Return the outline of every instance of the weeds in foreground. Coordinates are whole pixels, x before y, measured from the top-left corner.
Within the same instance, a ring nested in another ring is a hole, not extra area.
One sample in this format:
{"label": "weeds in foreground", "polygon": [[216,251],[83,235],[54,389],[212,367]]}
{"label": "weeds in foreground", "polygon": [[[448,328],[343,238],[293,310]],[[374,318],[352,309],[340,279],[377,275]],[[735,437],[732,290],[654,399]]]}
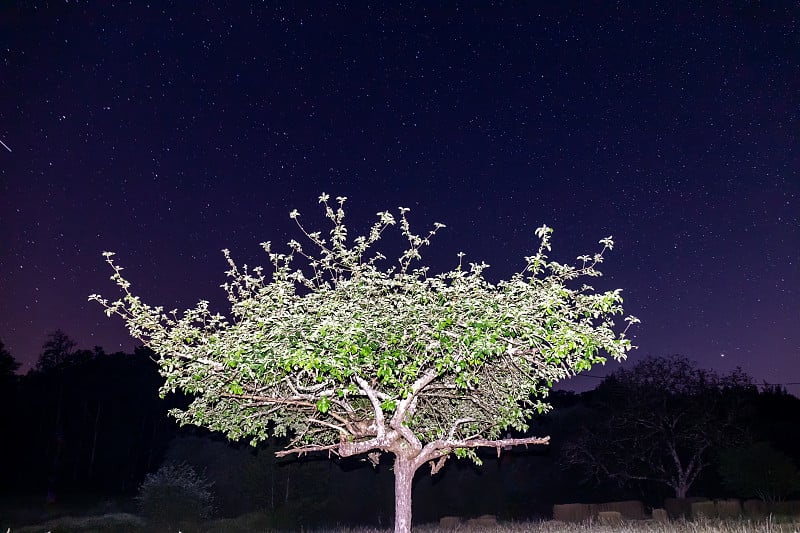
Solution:
{"label": "weeds in foreground", "polygon": [[[688,521],[682,520],[663,523],[650,520],[636,521],[627,521],[617,525],[602,525],[595,523],[572,524],[553,521],[531,522],[502,522],[494,526],[469,527],[465,522],[454,528],[443,529],[437,524],[420,524],[413,529],[415,533],[607,533],[615,532],[624,533],[800,533],[800,518],[770,518],[760,520],[747,519],[731,520],[716,520],[712,519]],[[54,533],[59,531],[103,533],[120,532],[143,533],[151,530],[136,516],[118,514],[83,518],[65,517],[42,524],[15,529],[7,528],[6,533],[36,533],[50,531]],[[289,530],[278,530],[254,523],[251,516],[250,520],[228,519],[211,521],[181,528],[180,533],[287,533],[291,531],[300,531],[306,533],[391,533],[391,529],[386,528],[338,526],[334,528],[308,528]]]}
{"label": "weeds in foreground", "polygon": [[[486,533],[607,533],[615,532],[624,533],[800,533],[800,520],[780,521],[769,518],[762,520],[724,520],[674,521],[667,523],[660,523],[649,520],[624,522],[619,525],[603,525],[592,523],[571,524],[552,521],[535,522],[501,523],[493,528],[480,527],[480,531]],[[453,529],[442,529],[436,524],[424,524],[414,528],[415,533],[471,533],[479,530],[462,525]],[[389,533],[390,530],[383,528],[343,528],[339,528],[315,530],[315,533]]]}

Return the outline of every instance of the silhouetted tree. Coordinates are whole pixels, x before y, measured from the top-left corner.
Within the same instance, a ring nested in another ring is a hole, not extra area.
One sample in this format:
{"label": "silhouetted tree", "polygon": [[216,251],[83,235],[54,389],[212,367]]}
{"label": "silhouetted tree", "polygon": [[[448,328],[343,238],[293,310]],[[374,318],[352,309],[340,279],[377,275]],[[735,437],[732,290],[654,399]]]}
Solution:
{"label": "silhouetted tree", "polygon": [[770,443],[758,442],[746,446],[727,449],[721,452],[719,469],[725,486],[734,491],[741,497],[756,497],[771,503],[781,501],[792,494],[800,491],[800,472],[797,467],[787,455],[775,449]]}
{"label": "silhouetted tree", "polygon": [[0,342],[0,383],[6,383],[15,376],[16,371],[20,368],[20,363],[14,359],[10,352],[6,348],[1,339]]}
{"label": "silhouetted tree", "polygon": [[60,329],[49,334],[47,339],[42,348],[43,350],[36,364],[36,369],[40,371],[47,371],[58,367],[66,363],[75,352],[76,342]]}
{"label": "silhouetted tree", "polygon": [[6,434],[21,436],[11,440],[16,454],[12,461],[10,456],[0,456],[0,461],[7,461],[9,476],[0,479],[0,483],[8,482],[16,492],[33,491],[40,493],[49,485],[51,496],[79,490],[103,491],[109,493],[129,493],[137,488],[147,472],[152,471],[160,462],[163,451],[177,430],[167,415],[168,408],[178,405],[173,397],[166,403],[156,396],[161,381],[150,351],[141,349],[132,354],[117,353],[107,354],[101,349],[73,351],[70,362],[44,371],[34,371],[20,377],[15,400],[13,425]]}
{"label": "silhouetted tree", "polygon": [[[408,245],[395,267],[380,271],[376,266],[382,255],[367,256],[367,251],[396,219],[385,211],[368,234],[347,243],[342,197],[336,210],[328,205],[328,195],[319,197],[333,226],[330,242],[298,225],[318,253],[304,251],[298,242],[290,241],[291,254],[276,254],[264,243],[275,271],[269,280],[261,270],[236,266],[228,253],[230,283],[226,285],[234,320],[209,313],[207,301],[179,316],[146,305],[132,293],[110,253],[105,254],[124,297],[112,304],[95,294],[89,297],[126,320],[131,332],[158,354],[162,374],[166,379],[162,392],[181,390],[195,397],[188,409],[173,411],[182,424],[196,424],[226,433],[232,439],[249,438],[258,443],[272,434],[292,436],[289,448],[278,455],[323,452],[344,457],[367,455],[376,465],[382,452],[394,455],[395,499],[395,532],[411,530],[411,490],[415,471],[427,464],[435,474],[451,454],[479,461],[475,448],[548,443],[548,437],[502,438],[508,426],[523,432],[531,415],[548,409],[544,401],[551,384],[605,360],[604,353],[619,361],[632,346],[624,334],[615,333],[614,315],[622,314],[620,290],[597,293],[588,285],[570,287],[576,278],[600,276],[595,268],[613,244],[610,238],[601,240],[602,250],[575,267],[548,261],[551,228],[539,227],[540,248],[511,280],[494,285],[483,279],[483,263],[429,277],[427,267],[409,268],[441,224],[424,236],[412,234],[403,207],[398,221]],[[308,259],[310,278],[290,264],[295,255]]]}
{"label": "silhouetted tree", "polygon": [[737,422],[741,421],[737,392],[752,387],[748,378],[739,371],[722,378],[712,371],[700,369],[684,356],[651,357],[641,361],[629,369],[622,368],[605,379],[593,394],[592,406],[596,412],[595,421],[589,424],[564,448],[562,458],[567,464],[579,466],[596,479],[608,478],[623,484],[640,481],[661,484],[671,488],[676,498],[684,498],[700,474],[710,463],[710,452],[719,445],[729,446],[743,439],[746,434]]}
{"label": "silhouetted tree", "polygon": [[15,449],[20,439],[24,438],[25,434],[21,434],[15,431],[15,422],[19,417],[20,402],[18,400],[18,390],[17,386],[18,377],[14,374],[20,365],[12,356],[0,339],[0,434],[5,437],[0,437],[6,453],[0,454],[0,491],[13,490],[12,486],[6,484],[13,469],[13,462],[19,460],[19,452]]}
{"label": "silhouetted tree", "polygon": [[780,386],[764,385],[759,394],[755,395],[752,402],[753,410],[748,425],[758,440],[768,442],[780,451],[792,458],[795,464],[800,464],[800,420],[800,398],[791,394],[784,388]]}

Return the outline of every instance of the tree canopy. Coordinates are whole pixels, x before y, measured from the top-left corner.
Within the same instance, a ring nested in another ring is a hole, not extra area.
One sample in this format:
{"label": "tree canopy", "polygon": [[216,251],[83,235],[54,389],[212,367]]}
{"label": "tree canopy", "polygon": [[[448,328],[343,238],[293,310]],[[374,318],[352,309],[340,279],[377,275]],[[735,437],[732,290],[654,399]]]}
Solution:
{"label": "tree canopy", "polygon": [[725,486],[742,496],[749,497],[754,496],[771,503],[782,501],[792,494],[800,491],[800,472],[790,457],[773,447],[769,442],[755,442],[744,446],[725,449],[720,453],[719,462],[719,470]]}
{"label": "tree canopy", "polygon": [[64,331],[58,329],[48,335],[46,342],[42,346],[42,351],[36,365],[37,371],[45,371],[53,369],[63,365],[68,362],[75,353],[75,349],[77,345],[75,341],[67,335]]}
{"label": "tree canopy", "polygon": [[[223,251],[229,265],[228,282],[223,285],[231,305],[230,319],[210,311],[207,300],[181,314],[145,304],[133,292],[111,252],[104,253],[123,296],[112,303],[96,294],[89,297],[103,305],[108,315],[121,315],[133,334],[156,353],[164,381],[161,395],[179,390],[195,398],[187,409],[171,412],[183,424],[194,424],[223,432],[231,439],[249,438],[254,444],[273,434],[292,438],[283,454],[321,451],[346,456],[367,453],[376,464],[382,451],[394,454],[397,498],[396,530],[410,530],[410,483],[416,469],[428,462],[435,473],[451,453],[480,462],[474,448],[546,443],[547,437],[498,438],[508,427],[526,432],[531,415],[546,410],[545,396],[553,383],[606,361],[607,355],[620,361],[632,347],[624,332],[637,319],[628,316],[623,332],[615,333],[615,316],[623,313],[621,289],[597,292],[589,285],[570,286],[580,277],[600,277],[597,267],[613,244],[612,238],[602,239],[599,253],[579,257],[578,267],[549,260],[551,228],[538,228],[539,248],[509,280],[493,284],[484,278],[485,263],[463,264],[464,253],[453,270],[431,276],[428,267],[416,266],[422,250],[444,225],[437,222],[425,236],[412,233],[405,208],[399,208],[399,220],[384,210],[367,234],[348,241],[342,196],[333,207],[324,193],[319,199],[332,226],[329,239],[305,229],[296,210],[289,214],[315,250],[307,251],[298,241],[290,240],[288,253],[273,252],[270,242],[261,243],[272,265],[270,276],[261,267],[238,266],[227,249]],[[397,222],[408,245],[396,264],[381,268],[385,256],[371,250],[385,230]],[[295,268],[294,260],[305,259],[305,268]]]}
{"label": "tree canopy", "polygon": [[593,406],[597,413],[592,423],[584,427],[576,439],[565,446],[563,458],[566,463],[579,466],[593,477],[611,479],[623,484],[634,482],[654,483],[669,487],[679,499],[685,497],[697,478],[711,464],[711,452],[716,447],[734,445],[746,436],[739,422],[743,419],[740,402],[742,396],[737,393],[751,388],[750,379],[739,370],[723,377],[712,371],[698,368],[695,363],[682,356],[674,355],[667,357],[647,357],[629,369],[621,368],[605,379],[593,394]]}
{"label": "tree canopy", "polygon": [[19,368],[20,364],[5,347],[4,343],[0,339],[0,381],[12,379]]}

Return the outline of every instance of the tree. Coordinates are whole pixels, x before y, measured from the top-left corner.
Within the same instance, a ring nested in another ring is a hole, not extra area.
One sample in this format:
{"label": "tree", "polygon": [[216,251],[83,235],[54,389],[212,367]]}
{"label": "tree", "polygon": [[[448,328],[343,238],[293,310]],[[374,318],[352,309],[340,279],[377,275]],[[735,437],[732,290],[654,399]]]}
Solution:
{"label": "tree", "polygon": [[734,491],[740,496],[747,497],[755,496],[767,502],[773,503],[782,501],[791,494],[800,491],[800,472],[789,456],[776,449],[770,444],[766,442],[757,442],[746,446],[726,449],[720,455],[719,469],[725,486]]}
{"label": "tree", "polygon": [[738,370],[724,378],[711,371],[700,369],[687,358],[675,355],[670,357],[650,357],[639,362],[630,369],[620,369],[605,379],[594,392],[593,407],[597,415],[594,423],[585,427],[574,440],[563,449],[563,460],[568,464],[578,466],[597,479],[609,478],[622,485],[637,481],[652,482],[669,487],[677,498],[684,498],[700,474],[710,463],[710,453],[716,446],[731,445],[745,436],[738,422],[738,392],[750,388],[749,379]]}
{"label": "tree", "polygon": [[13,379],[17,370],[19,369],[20,365],[6,348],[1,339],[0,342],[0,383],[4,383]]}
{"label": "tree", "polygon": [[[395,219],[389,212],[380,212],[368,235],[355,238],[349,247],[341,196],[335,210],[324,193],[319,200],[333,226],[329,241],[303,228],[296,210],[289,215],[317,249],[316,256],[292,239],[289,254],[272,252],[270,242],[261,243],[274,268],[269,281],[262,268],[240,267],[223,251],[230,267],[225,287],[231,306],[232,320],[210,312],[207,300],[182,314],[147,305],[134,295],[109,251],[104,254],[124,295],[112,303],[95,294],[89,297],[103,305],[108,316],[116,314],[125,319],[131,333],[158,354],[164,394],[179,390],[195,398],[187,409],[171,411],[181,424],[193,424],[224,432],[232,440],[249,437],[253,445],[273,434],[292,437],[288,448],[278,455],[324,452],[344,457],[365,454],[377,465],[382,452],[394,455],[396,531],[411,531],[411,483],[416,470],[428,463],[435,474],[451,454],[480,463],[476,448],[546,444],[549,437],[500,438],[507,426],[524,432],[533,413],[548,409],[544,400],[551,384],[606,360],[604,353],[620,361],[632,347],[624,332],[614,333],[614,316],[622,313],[620,289],[597,293],[588,285],[570,289],[567,284],[580,277],[601,275],[596,267],[613,244],[611,238],[603,239],[600,253],[581,257],[578,268],[549,261],[551,228],[539,227],[540,248],[510,280],[493,285],[483,278],[484,262],[462,267],[462,253],[456,269],[430,277],[428,267],[411,267],[442,225],[437,222],[426,236],[412,234],[404,208],[400,208],[399,227],[408,244],[395,267],[379,270],[382,253],[366,254]],[[307,261],[306,272],[291,265],[298,255]],[[637,320],[628,316],[628,326]]]}
{"label": "tree", "polygon": [[36,369],[40,371],[46,371],[54,369],[61,366],[70,360],[71,356],[75,353],[76,342],[60,329],[49,334],[47,339],[42,348],[43,350],[37,362]]}
{"label": "tree", "polygon": [[800,440],[800,398],[791,394],[783,386],[763,384],[759,388],[758,394],[753,394],[751,415],[748,421],[748,426],[759,441],[769,442],[773,447],[789,456],[795,464],[800,464],[800,448],[797,444]]}
{"label": "tree", "polygon": [[[0,341],[0,432],[4,435],[14,435],[14,422],[19,413],[19,409],[17,381],[16,371],[20,365],[6,348],[1,339]],[[9,479],[9,475],[10,465],[6,465],[11,461],[4,461],[0,457],[0,479]],[[8,441],[7,445],[13,446],[15,439],[4,439]],[[10,453],[5,456],[12,456]]]}

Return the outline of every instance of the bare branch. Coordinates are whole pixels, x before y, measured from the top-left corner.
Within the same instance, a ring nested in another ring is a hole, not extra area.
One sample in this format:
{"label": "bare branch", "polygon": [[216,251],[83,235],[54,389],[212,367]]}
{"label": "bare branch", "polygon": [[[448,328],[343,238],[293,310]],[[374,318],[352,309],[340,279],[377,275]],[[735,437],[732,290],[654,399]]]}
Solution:
{"label": "bare branch", "polygon": [[300,456],[310,453],[317,452],[326,451],[334,453],[338,455],[337,450],[340,445],[337,444],[323,446],[321,445],[312,445],[304,447],[287,449],[276,452],[276,457],[284,457],[293,454],[297,454]]}
{"label": "bare branch", "polygon": [[[244,405],[247,407],[255,407],[267,405],[289,405],[301,407],[312,408],[316,412],[316,404],[310,402],[305,398],[287,397],[274,397],[257,395],[243,394],[221,393],[220,397],[237,400],[241,399],[250,400],[256,403],[251,403]],[[325,413],[332,418],[347,426],[352,422],[332,411]],[[319,422],[319,420],[309,417],[309,421],[314,421]]]}
{"label": "bare branch", "polygon": [[344,434],[351,434],[351,431],[341,426],[320,420],[315,418],[311,418],[308,422],[314,423],[325,426],[338,431]]}
{"label": "bare branch", "polygon": [[458,426],[464,423],[475,421],[475,419],[471,418],[463,418],[455,421],[452,426],[448,435],[448,440],[453,440],[454,436],[454,434]]}
{"label": "bare branch", "polygon": [[521,445],[548,445],[551,437],[547,436],[545,437],[532,437],[516,438],[492,440],[479,438],[464,440],[458,440],[442,439],[433,441],[426,445],[415,461],[418,467],[427,462],[448,454],[456,449],[463,448],[474,448],[485,447],[496,448],[499,455],[499,450],[507,446],[511,447]]}
{"label": "bare branch", "polygon": [[446,462],[449,455],[449,449],[448,452],[443,454],[436,460],[429,460],[429,464],[431,468],[431,475],[435,475],[442,469]]}

